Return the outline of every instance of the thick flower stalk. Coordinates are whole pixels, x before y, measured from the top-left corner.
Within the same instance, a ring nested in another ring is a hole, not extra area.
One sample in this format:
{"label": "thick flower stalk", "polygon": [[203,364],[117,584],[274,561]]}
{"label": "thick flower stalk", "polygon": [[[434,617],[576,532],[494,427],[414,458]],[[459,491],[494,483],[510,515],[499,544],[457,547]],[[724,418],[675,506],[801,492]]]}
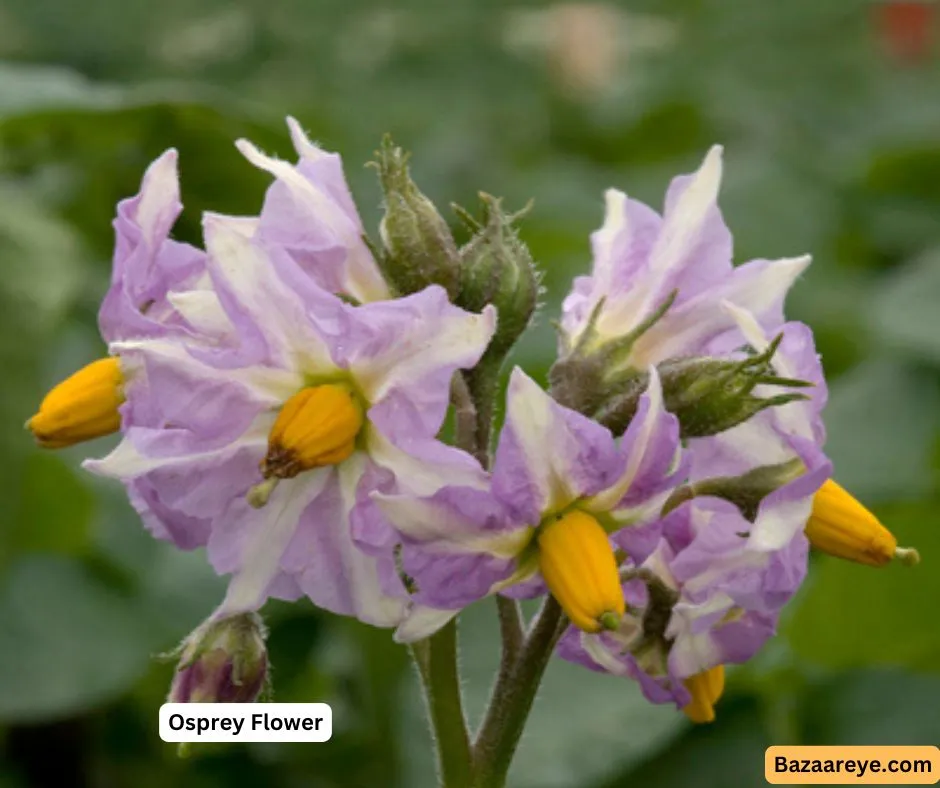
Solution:
{"label": "thick flower stalk", "polygon": [[621,529],[653,520],[682,473],[677,420],[663,409],[659,380],[654,371],[636,417],[618,444],[608,429],[557,403],[519,369],[515,369],[509,385],[506,420],[497,448],[488,491],[450,483],[429,497],[376,493],[377,502],[401,535],[401,566],[414,583],[412,598],[423,605],[460,608],[492,592],[531,598],[551,590],[574,624],[589,634],[619,627],[625,611],[612,539]]}

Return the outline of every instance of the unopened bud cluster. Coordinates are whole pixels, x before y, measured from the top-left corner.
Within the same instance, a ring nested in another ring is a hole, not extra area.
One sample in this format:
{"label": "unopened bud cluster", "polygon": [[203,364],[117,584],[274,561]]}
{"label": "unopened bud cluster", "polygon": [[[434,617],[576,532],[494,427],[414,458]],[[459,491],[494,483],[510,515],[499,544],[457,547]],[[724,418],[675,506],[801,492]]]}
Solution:
{"label": "unopened bud cluster", "polygon": [[[803,381],[777,376],[771,363],[780,341],[778,337],[763,352],[738,360],[705,356],[668,359],[657,365],[666,409],[678,418],[683,438],[706,437],[722,433],[748,420],[763,410],[807,398],[802,392],[789,391],[763,397],[754,391],[760,385],[788,388],[803,388],[811,385]],[[649,371],[616,365],[620,349],[618,342],[588,353],[577,350],[556,362],[549,374],[553,393],[559,401],[600,422],[617,434],[623,432],[634,417],[641,396],[649,384]]]}
{"label": "unopened bud cluster", "polygon": [[499,199],[481,193],[482,217],[479,221],[457,205],[454,209],[473,234],[469,241],[459,249],[448,225],[431,200],[420,191],[409,174],[408,155],[386,138],[374,161],[385,196],[385,214],[379,226],[383,247],[379,255],[383,272],[392,286],[402,294],[417,292],[430,285],[442,285],[457,306],[478,313],[491,304],[498,309],[498,326],[486,355],[501,361],[528,326],[536,309],[540,288],[538,272],[528,249],[519,237],[514,224],[528,209],[512,214],[505,212]]}
{"label": "unopened bud cluster", "polygon": [[458,268],[459,256],[456,244],[448,226],[430,199],[423,194],[411,178],[408,165],[409,155],[386,136],[374,162],[384,194],[385,212],[380,224],[380,233],[384,249],[380,261],[383,272],[393,286],[403,295],[417,292],[432,284],[443,286],[453,300],[458,291],[459,273]]}

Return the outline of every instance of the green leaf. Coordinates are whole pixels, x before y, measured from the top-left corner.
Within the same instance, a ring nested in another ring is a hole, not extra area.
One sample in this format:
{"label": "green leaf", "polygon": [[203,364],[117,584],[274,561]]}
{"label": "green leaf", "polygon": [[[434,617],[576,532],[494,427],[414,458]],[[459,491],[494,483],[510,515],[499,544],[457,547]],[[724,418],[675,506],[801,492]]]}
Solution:
{"label": "green leaf", "polygon": [[[183,198],[186,208],[173,230],[176,239],[201,244],[201,213],[205,210],[242,214],[259,211],[269,177],[245,161],[232,144],[240,137],[248,138],[267,151],[287,153],[291,146],[282,118],[271,119],[246,105],[209,89],[174,85],[138,88],[123,105],[112,109],[90,108],[51,109],[7,118],[0,116],[0,144],[8,170],[28,174],[37,194],[72,224],[82,229],[87,245],[103,259],[110,257],[114,241],[112,223],[116,203],[138,191],[141,178],[148,164],[170,146],[179,150]],[[103,271],[99,281],[94,283],[96,301],[103,293],[107,281]]]}
{"label": "green leaf", "polygon": [[821,686],[812,687],[805,695],[801,712],[804,722],[803,744],[836,745],[933,745],[940,741],[940,677],[928,675],[911,675],[896,669],[870,669],[834,677]]}
{"label": "green leaf", "polygon": [[940,599],[940,574],[934,565],[940,553],[940,502],[933,500],[916,503],[875,507],[875,513],[896,535],[900,544],[916,546],[923,558],[921,565],[911,568],[896,563],[877,569],[825,556],[812,563],[807,583],[792,616],[783,627],[796,655],[816,664],[837,668],[888,664],[935,670],[940,666],[940,630],[936,626],[931,600]]}
{"label": "green leaf", "polygon": [[25,190],[0,186],[0,257],[3,261],[3,275],[0,279],[0,295],[29,317],[31,331],[47,329],[60,317],[78,293],[83,278],[82,247],[80,240],[71,228],[48,211]]}
{"label": "green leaf", "polygon": [[133,599],[120,596],[80,564],[62,558],[47,556],[20,557],[8,570],[0,586],[0,721],[28,722],[64,716],[107,701],[126,691],[145,673],[155,641],[145,619],[138,615]]}
{"label": "green leaf", "polygon": [[89,527],[94,503],[92,495],[76,476],[73,470],[57,455],[37,449],[26,457],[21,498],[8,535],[10,548],[19,551],[50,551],[77,554],[85,551],[89,541]]}
{"label": "green leaf", "polygon": [[[725,788],[730,785],[739,788],[757,788],[765,785],[763,752],[772,743],[763,724],[760,706],[751,698],[729,697],[722,700],[717,721],[711,724],[685,728],[683,735],[677,738],[668,749],[656,751],[640,766],[599,784],[596,788],[631,788],[635,786],[654,786],[658,788]],[[570,782],[569,786],[584,785],[580,782]]]}
{"label": "green leaf", "polygon": [[10,115],[50,108],[81,107],[108,108],[120,105],[125,94],[125,88],[95,84],[70,69],[58,67],[34,66],[0,63],[0,115]]}
{"label": "green leaf", "polygon": [[880,336],[888,345],[914,357],[940,365],[940,312],[937,307],[940,302],[940,249],[930,252],[902,267],[892,275],[881,289],[881,294],[875,306],[874,321]]}
{"label": "green leaf", "polygon": [[889,358],[875,358],[865,362],[837,380],[831,387],[829,404],[823,413],[828,432],[827,452],[834,462],[834,476],[842,484],[867,503],[876,501],[919,497],[929,492],[932,484],[930,462],[933,444],[940,421],[940,392],[932,378]]}
{"label": "green leaf", "polygon": [[798,735],[793,741],[783,741],[768,727],[768,708],[757,696],[733,695],[722,699],[716,723],[690,728],[667,749],[654,754],[638,768],[630,770],[609,781],[598,784],[595,788],[631,788],[635,786],[655,786],[659,788],[724,788],[728,786],[755,788],[767,785],[764,776],[764,750],[772,744],[845,746],[860,745],[900,745],[933,744],[940,739],[940,717],[936,713],[940,698],[940,677],[908,675],[896,670],[864,670],[840,676],[829,676],[788,694],[787,701],[792,708]]}

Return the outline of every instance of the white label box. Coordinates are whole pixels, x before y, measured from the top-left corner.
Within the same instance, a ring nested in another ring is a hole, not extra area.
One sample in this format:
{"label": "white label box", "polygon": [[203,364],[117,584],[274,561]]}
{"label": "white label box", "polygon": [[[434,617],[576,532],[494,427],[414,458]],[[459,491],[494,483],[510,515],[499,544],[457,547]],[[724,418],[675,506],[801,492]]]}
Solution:
{"label": "white label box", "polygon": [[159,735],[164,742],[325,742],[332,736],[332,708],[326,703],[167,703],[161,706],[159,714]]}

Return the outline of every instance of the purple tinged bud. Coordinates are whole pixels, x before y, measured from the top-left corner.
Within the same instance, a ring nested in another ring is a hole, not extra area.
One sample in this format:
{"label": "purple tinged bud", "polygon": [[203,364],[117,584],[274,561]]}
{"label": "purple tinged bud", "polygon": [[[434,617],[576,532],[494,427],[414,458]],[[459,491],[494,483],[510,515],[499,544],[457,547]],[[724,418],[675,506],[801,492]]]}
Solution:
{"label": "purple tinged bud", "polygon": [[188,636],[181,646],[181,658],[171,686],[168,702],[179,703],[239,703],[254,702],[265,688],[268,671],[268,662],[265,644],[266,630],[259,616],[253,613],[246,613],[216,621],[208,620]]}

